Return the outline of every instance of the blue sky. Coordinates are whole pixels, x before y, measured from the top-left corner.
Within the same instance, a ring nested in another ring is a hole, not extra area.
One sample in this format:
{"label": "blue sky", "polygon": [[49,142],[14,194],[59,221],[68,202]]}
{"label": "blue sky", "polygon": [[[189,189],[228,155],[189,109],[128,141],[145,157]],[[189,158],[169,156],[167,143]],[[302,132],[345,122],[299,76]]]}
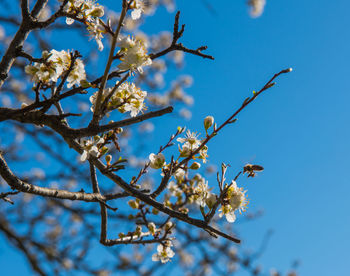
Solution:
{"label": "blue sky", "polygon": [[203,117],[211,114],[221,123],[252,91],[260,88],[276,71],[293,66],[293,72],[278,79],[276,86],[261,96],[238,117],[238,122],[226,129],[209,144],[211,161],[219,165],[222,160],[231,164],[233,171],[248,162],[262,164],[266,170],[254,180],[243,179],[240,183],[249,189],[250,210],[264,209],[265,215],[256,221],[239,226],[239,230],[244,240],[244,246],[254,249],[269,228],[275,231],[261,262],[265,268],[273,266],[287,269],[293,259],[299,259],[302,264],[299,271],[303,275],[347,275],[348,271],[346,259],[350,242],[347,236],[350,230],[348,210],[348,196],[350,189],[348,178],[349,154],[349,76],[349,20],[348,12],[350,5],[349,1],[268,1],[263,16],[254,20],[247,16],[243,1],[220,1],[222,7],[217,6],[217,2],[211,1],[217,12],[217,16],[211,16],[199,1],[180,1],[178,6],[182,13],[182,21],[188,25],[183,41],[193,46],[205,44],[209,47],[208,52],[215,56],[215,61],[204,61],[195,57],[188,57],[185,71],[193,74],[195,82],[190,91],[196,100],[192,120],[187,124],[194,129],[200,129]]}
{"label": "blue sky", "polygon": [[[199,0],[178,0],[178,8],[182,11],[181,22],[186,24],[186,30],[182,42],[189,47],[208,45],[208,53],[215,56],[215,61],[203,60],[198,57],[187,56],[184,72],[194,76],[194,85],[186,91],[195,97],[195,104],[192,109],[193,117],[186,125],[193,130],[202,129],[202,119],[208,115],[213,115],[218,123],[223,122],[253,90],[259,89],[274,73],[292,66],[293,72],[278,79],[276,86],[267,91],[239,115],[237,123],[224,129],[209,145],[210,162],[219,165],[223,161],[232,165],[231,177],[248,162],[264,165],[265,169],[255,180],[242,178],[239,184],[247,187],[250,200],[250,211],[264,209],[264,216],[252,222],[237,226],[244,241],[243,247],[255,249],[268,229],[273,229],[274,233],[266,251],[260,261],[266,268],[273,267],[287,269],[293,260],[298,259],[302,262],[299,270],[301,275],[347,275],[349,271],[346,260],[350,243],[348,236],[350,229],[348,209],[350,188],[348,178],[350,149],[348,141],[350,137],[349,88],[350,32],[349,1],[341,0],[332,1],[320,0],[268,1],[264,13],[259,19],[251,19],[248,15],[244,1],[211,1],[217,15],[211,15]],[[172,29],[173,16],[162,11],[153,18],[147,19],[146,31],[158,32]],[[183,124],[180,120],[168,127],[164,127],[161,131],[169,130],[167,137],[177,124]],[[161,120],[155,120],[157,126],[161,125]],[[159,137],[160,144],[165,141]]]}
{"label": "blue sky", "polygon": [[[349,83],[348,70],[349,52],[348,12],[350,5],[349,1],[267,1],[265,12],[260,18],[253,20],[246,15],[244,6],[238,1],[221,1],[225,8],[215,7],[218,16],[209,18],[204,9],[193,1],[178,6],[194,5],[184,10],[182,19],[191,26],[187,37],[196,43],[206,42],[216,59],[205,66],[197,67],[194,72],[195,84],[192,91],[197,100],[193,112],[193,123],[195,127],[206,114],[213,114],[218,121],[222,121],[251,91],[260,88],[273,73],[290,66],[295,70],[277,80],[277,85],[261,97],[240,115],[237,124],[225,130],[209,146],[213,162],[227,161],[235,168],[249,161],[264,165],[265,171],[252,181],[241,181],[248,188],[251,202],[250,209],[263,208],[266,215],[254,222],[240,226],[240,231],[245,240],[245,244],[253,249],[269,228],[275,230],[266,252],[261,261],[265,267],[275,266],[281,268],[287,268],[290,261],[298,257],[302,263],[300,269],[301,275],[346,275],[349,270],[345,261],[350,243],[347,237],[349,230],[348,200],[349,188],[348,174],[349,156]],[[189,70],[197,61],[191,58],[187,65]]]}

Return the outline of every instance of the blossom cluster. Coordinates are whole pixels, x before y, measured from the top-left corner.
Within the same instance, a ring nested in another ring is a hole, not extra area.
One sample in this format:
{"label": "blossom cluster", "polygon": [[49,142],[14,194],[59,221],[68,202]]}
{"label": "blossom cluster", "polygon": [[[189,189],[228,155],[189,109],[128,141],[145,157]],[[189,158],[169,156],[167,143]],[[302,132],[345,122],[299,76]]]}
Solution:
{"label": "blossom cluster", "polygon": [[146,46],[141,40],[137,40],[133,38],[130,38],[130,35],[122,38],[118,40],[118,45],[120,48],[119,55],[121,56],[120,60],[123,61],[117,66],[121,70],[129,70],[134,71],[136,70],[143,74],[143,66],[147,66],[152,64],[152,60],[147,54]]}
{"label": "blossom cluster", "polygon": [[90,39],[95,39],[98,45],[99,50],[102,51],[104,47],[101,39],[103,38],[103,33],[105,33],[105,29],[101,23],[99,18],[104,15],[104,7],[98,4],[92,0],[69,0],[65,6],[63,11],[72,16],[66,18],[66,23],[69,25],[73,24],[75,20],[72,17],[76,18],[82,21],[86,24],[90,37]]}
{"label": "blossom cluster", "polygon": [[235,211],[239,211],[240,213],[245,210],[248,203],[247,197],[246,194],[246,190],[245,192],[241,186],[241,188],[237,186],[236,182],[232,180],[232,181],[228,187],[227,185],[227,191],[224,200],[225,204],[223,204],[219,211],[220,211],[219,215],[221,218],[224,214],[228,222],[233,222],[236,220]]}
{"label": "blossom cluster", "polygon": [[163,244],[159,244],[157,247],[157,253],[153,254],[152,257],[152,261],[160,261],[163,263],[165,263],[169,261],[175,254],[173,250],[171,248],[172,244],[171,241],[168,241]]}
{"label": "blossom cluster", "polygon": [[[248,202],[246,192],[242,188],[238,187],[234,180],[229,184],[225,184],[225,187],[222,186],[225,181],[225,175],[227,167],[224,163],[222,166],[223,174],[220,184],[221,190],[220,196],[215,195],[212,191],[214,189],[209,186],[208,181],[197,172],[193,177],[189,177],[188,170],[197,170],[202,166],[197,162],[192,162],[192,165],[187,164],[177,168],[173,175],[176,181],[170,181],[168,185],[168,193],[165,194],[164,202],[165,206],[172,208],[179,206],[183,206],[186,201],[189,205],[194,203],[199,206],[203,216],[206,216],[205,211],[205,206],[211,210],[220,206],[219,217],[225,216],[228,222],[234,222],[236,218],[235,211],[244,212]],[[200,140],[197,133],[188,130],[184,136],[176,139],[183,145],[179,146],[180,155],[173,165],[179,166],[179,158],[202,159],[203,163],[206,162],[208,148],[203,144],[203,140]],[[152,153],[149,155],[150,167],[154,169],[162,169],[162,176],[169,169],[171,164],[166,164],[165,157],[161,152],[157,154]],[[208,129],[213,127],[213,134],[216,130],[216,125],[213,116],[208,116],[203,120],[203,125],[207,135],[209,138]],[[181,207],[181,212],[188,213],[188,208]],[[178,199],[173,204],[170,197],[175,197]],[[185,130],[182,129],[177,132],[181,133]],[[200,148],[197,154],[193,153]]]}
{"label": "blossom cluster", "polygon": [[80,144],[83,149],[83,152],[80,158],[81,161],[83,162],[87,160],[89,156],[98,157],[100,153],[99,148],[99,146],[105,142],[105,140],[99,136],[96,136],[91,139],[84,139],[80,140]]}
{"label": "blossom cluster", "polygon": [[[116,84],[117,88],[114,92],[107,104],[107,111],[118,109],[118,111],[122,113],[129,112],[131,117],[135,117],[138,113],[145,109],[144,99],[148,96],[146,91],[142,91],[141,89],[136,87],[134,83],[125,82],[118,86],[118,81]],[[91,111],[94,111],[96,103],[98,92],[96,92],[90,97],[90,101],[92,104]],[[113,88],[108,88],[103,91],[102,97],[102,103],[108,95],[112,92]]]}
{"label": "blossom cluster", "polygon": [[[198,137],[197,133],[187,130],[186,134],[184,138],[179,138],[176,140],[184,145],[180,146],[179,145],[180,157],[189,157],[193,152],[199,148],[201,144],[201,140],[198,139]],[[208,148],[205,144],[199,151],[198,155],[193,157],[193,158],[197,158],[202,159],[202,162],[205,163],[208,156],[207,153]]]}
{"label": "blossom cluster", "polygon": [[136,20],[140,18],[141,17],[141,13],[144,11],[145,3],[144,5],[143,0],[134,0],[131,5],[130,8],[134,9],[133,10],[131,13],[131,16],[133,20]]}
{"label": "blossom cluster", "polygon": [[[41,83],[47,84],[50,82],[57,82],[58,78],[69,69],[71,62],[71,54],[68,52],[63,50],[61,51],[52,50],[49,52],[43,50],[42,55],[43,62],[36,62],[32,65],[27,65],[25,68],[25,72],[32,76],[32,80],[36,83],[43,82]],[[67,80],[68,83],[67,86],[69,88],[77,84],[86,79],[86,75],[84,65],[81,59],[77,58],[75,61],[73,68],[69,74]]]}
{"label": "blossom cluster", "polygon": [[[169,234],[174,225],[171,221],[169,221],[163,225],[162,228],[157,228],[154,222],[148,222],[147,226],[148,232],[142,232],[142,226],[140,225],[137,226],[135,231],[125,234],[122,232],[118,234],[120,242],[121,241],[140,239],[151,235],[157,239],[163,230],[165,235]],[[162,243],[157,246],[157,253],[152,254],[152,261],[161,261],[161,263],[165,263],[169,261],[174,257],[175,253],[171,248],[173,245],[171,240],[174,238],[167,238]],[[140,206],[140,202],[137,198],[136,200],[130,200],[128,203],[129,206],[134,209],[138,209]]]}
{"label": "blossom cluster", "polygon": [[[98,4],[96,4],[96,1],[92,0],[69,0],[65,6],[64,8],[64,12],[79,19],[86,21],[91,22],[104,15],[104,7]],[[69,25],[73,24],[75,20],[73,18],[67,17],[65,22]],[[63,0],[59,1],[63,2]]]}

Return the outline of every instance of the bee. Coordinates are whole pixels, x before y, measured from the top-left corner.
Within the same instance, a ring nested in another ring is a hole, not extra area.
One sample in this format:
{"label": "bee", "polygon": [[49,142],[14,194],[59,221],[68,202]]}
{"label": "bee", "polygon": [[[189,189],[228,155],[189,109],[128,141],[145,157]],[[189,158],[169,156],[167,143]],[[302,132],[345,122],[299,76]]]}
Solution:
{"label": "bee", "polygon": [[256,176],[256,172],[259,172],[264,170],[264,168],[262,166],[258,165],[246,164],[243,169],[243,174],[247,173],[248,175],[248,177],[254,177]]}

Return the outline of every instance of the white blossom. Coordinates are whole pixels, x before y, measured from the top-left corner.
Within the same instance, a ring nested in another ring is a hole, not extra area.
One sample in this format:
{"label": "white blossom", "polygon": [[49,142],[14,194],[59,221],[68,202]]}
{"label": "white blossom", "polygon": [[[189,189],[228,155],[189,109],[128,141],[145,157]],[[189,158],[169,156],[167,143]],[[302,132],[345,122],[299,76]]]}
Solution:
{"label": "white blossom", "polygon": [[150,167],[154,169],[158,169],[162,168],[165,164],[165,158],[163,154],[162,153],[158,153],[157,155],[153,153],[152,152],[149,156],[150,163]]}
{"label": "white blossom", "polygon": [[100,136],[96,136],[92,139],[82,139],[80,140],[80,144],[83,149],[83,152],[80,158],[81,162],[85,162],[89,156],[97,157],[99,154],[99,152],[98,145],[104,143],[104,139],[99,137]]}
{"label": "white blossom", "polygon": [[[69,52],[63,50],[61,51],[57,51],[53,49],[49,52],[45,51],[42,52],[42,58],[45,62],[36,62],[32,65],[28,65],[24,68],[26,73],[32,76],[32,80],[36,83],[41,82],[46,84],[50,82],[57,82],[58,78],[69,69],[71,61],[71,56]],[[72,71],[69,74],[67,80],[67,88],[71,87],[76,84],[79,84],[81,81],[86,79],[86,75],[84,65],[81,59],[77,58],[75,61]]]}
{"label": "white blossom", "polygon": [[154,223],[153,222],[149,222],[151,223],[148,223],[147,227],[149,231],[152,235],[155,235],[157,229]]}
{"label": "white blossom", "polygon": [[141,40],[137,40],[133,39],[128,36],[121,39],[118,44],[121,49],[119,53],[123,56],[119,59],[123,62],[118,65],[119,70],[129,70],[133,71],[137,70],[141,73],[143,73],[143,66],[151,65],[152,61],[148,55],[147,56],[147,51],[144,44]]}
{"label": "white blossom", "polygon": [[232,181],[229,188],[227,192],[227,198],[229,201],[230,206],[234,209],[232,210],[239,210],[240,214],[243,210],[244,212],[246,207],[247,206],[248,202],[246,195],[246,191],[244,191],[242,187],[240,189],[237,185],[236,182],[232,180]]}
{"label": "white blossom", "polygon": [[234,211],[230,205],[224,205],[218,210],[220,211],[219,216],[219,217],[223,217],[221,216],[225,215],[227,221],[231,223],[233,223],[236,219],[236,217]]}
{"label": "white blossom", "polygon": [[136,20],[140,18],[142,13],[144,9],[144,5],[143,0],[134,0],[132,6],[131,4],[131,8],[134,10],[131,12],[131,16],[133,20]]}
{"label": "white blossom", "polygon": [[73,69],[68,76],[67,81],[68,82],[67,87],[69,88],[76,84],[79,85],[81,81],[86,79],[86,75],[84,65],[82,61],[83,60],[77,59],[76,58]]}
{"label": "white blossom", "polygon": [[168,185],[168,189],[172,197],[173,196],[178,197],[182,195],[183,192],[179,187],[174,181],[170,181]]}
{"label": "white blossom", "polygon": [[200,155],[199,158],[203,160],[201,161],[204,163],[206,163],[207,160],[206,160],[208,156],[207,151],[208,151],[208,147],[205,145],[200,149],[199,154]]}
{"label": "white blossom", "polygon": [[180,182],[184,179],[185,175],[185,171],[183,169],[179,168],[179,170],[178,168],[174,174],[175,179]]}
{"label": "white blossom", "polygon": [[[65,4],[64,11],[68,14],[75,15],[80,19],[86,20],[86,21],[90,22],[99,17],[102,17],[104,14],[104,7],[98,4],[96,4],[96,1],[92,0],[69,0],[66,5]],[[73,18],[68,17],[66,18],[66,22],[69,26],[70,25],[75,22]],[[58,0],[62,2],[64,1],[62,0]]]}
{"label": "white blossom", "polygon": [[190,146],[191,150],[194,150],[199,147],[201,143],[199,139],[198,138],[198,134],[189,130],[187,130],[185,138],[177,138],[177,141],[181,143],[186,143]]}
{"label": "white blossom", "polygon": [[210,190],[207,181],[200,181],[195,189],[195,197],[196,203],[202,207],[205,207],[206,203],[206,201],[208,198],[210,194]]}
{"label": "white blossom", "polygon": [[90,39],[88,40],[95,39],[96,42],[98,46],[99,51],[102,51],[104,48],[104,46],[102,42],[103,34],[105,31],[103,27],[100,23],[100,21],[98,18],[90,23],[86,24],[88,25],[87,29],[89,33]]}
{"label": "white blossom", "polygon": [[162,261],[160,262],[165,263],[167,262],[175,255],[174,251],[169,247],[171,246],[164,246],[163,244],[159,244],[157,247],[157,253],[153,254],[152,257],[152,261]]}
{"label": "white blossom", "polygon": [[240,213],[245,210],[248,203],[247,196],[246,198],[246,193],[243,189],[238,187],[235,181],[232,181],[227,191],[225,201],[229,202],[228,203],[221,206],[219,215],[221,218],[224,214],[228,222],[234,222],[236,218],[235,213],[236,210],[239,210]]}
{"label": "white blossom", "polygon": [[[144,100],[147,95],[147,92],[140,89],[136,87],[134,83],[125,82],[119,86],[113,94],[108,103],[107,107],[107,111],[118,109],[120,113],[130,112],[131,117],[134,117],[145,108]],[[94,111],[96,103],[98,92],[96,92],[90,97],[90,101],[92,104],[91,111]],[[112,88],[108,88],[103,91],[101,100],[104,101],[107,96],[112,90]]]}

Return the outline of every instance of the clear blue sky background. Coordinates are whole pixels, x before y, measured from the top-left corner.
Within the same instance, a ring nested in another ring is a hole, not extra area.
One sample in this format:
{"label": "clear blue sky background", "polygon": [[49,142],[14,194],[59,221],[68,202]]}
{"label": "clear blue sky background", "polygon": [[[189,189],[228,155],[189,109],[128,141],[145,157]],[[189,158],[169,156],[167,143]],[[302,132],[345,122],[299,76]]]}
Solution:
{"label": "clear blue sky background", "polygon": [[265,210],[265,217],[240,227],[246,246],[253,248],[258,244],[267,230],[271,228],[275,230],[266,252],[261,260],[265,267],[274,266],[285,268],[293,258],[302,260],[301,275],[349,275],[348,260],[350,243],[349,206],[349,126],[349,55],[350,36],[349,1],[337,1],[315,0],[273,1],[269,0],[262,18],[252,20],[246,15],[243,1],[220,1],[225,8],[217,7],[217,1],[211,1],[217,12],[217,17],[209,17],[198,1],[182,1],[183,19],[189,26],[186,38],[194,45],[205,41],[216,58],[215,62],[207,62],[207,66],[194,67],[198,60],[190,59],[187,68],[194,73],[195,83],[192,92],[197,100],[193,112],[193,125],[198,126],[205,114],[213,114],[218,121],[222,121],[252,90],[257,89],[275,72],[290,66],[294,69],[292,73],[282,76],[274,87],[240,115],[238,123],[225,130],[209,146],[213,162],[228,161],[234,169],[248,161],[264,165],[266,171],[253,181],[242,181],[248,186],[252,210],[261,207]]}
{"label": "clear blue sky background", "polygon": [[[345,0],[328,1],[322,0],[268,1],[264,13],[259,19],[252,19],[248,16],[245,1],[211,1],[217,15],[212,15],[199,0],[178,0],[178,8],[182,11],[181,22],[186,23],[186,30],[182,42],[190,47],[208,44],[208,52],[216,57],[215,61],[203,60],[198,57],[187,57],[184,73],[192,74],[195,81],[193,87],[187,90],[196,99],[192,120],[186,124],[193,130],[202,129],[202,118],[212,114],[219,123],[229,116],[253,90],[258,90],[276,71],[293,66],[294,71],[279,78],[276,86],[260,97],[240,115],[237,123],[225,129],[209,145],[210,162],[218,165],[223,161],[232,165],[231,176],[247,162],[261,164],[266,170],[253,180],[242,179],[241,184],[248,188],[251,212],[263,208],[265,212],[264,216],[250,223],[239,225],[239,231],[244,241],[243,247],[255,249],[268,229],[273,229],[274,233],[266,251],[260,260],[264,267],[288,268],[293,260],[300,259],[302,264],[299,270],[301,275],[349,275],[348,261],[350,244],[349,203],[350,186],[348,181],[350,124],[349,100],[350,22],[350,2]],[[155,32],[172,29],[173,16],[161,11],[156,17],[147,19],[147,25],[143,30]],[[162,134],[168,130],[166,137],[174,130],[174,125],[162,127]],[[4,266],[8,259],[0,258],[0,265]],[[156,121],[156,126],[162,125],[160,120]],[[14,253],[7,251],[10,258]],[[165,142],[160,136],[159,143]]]}

